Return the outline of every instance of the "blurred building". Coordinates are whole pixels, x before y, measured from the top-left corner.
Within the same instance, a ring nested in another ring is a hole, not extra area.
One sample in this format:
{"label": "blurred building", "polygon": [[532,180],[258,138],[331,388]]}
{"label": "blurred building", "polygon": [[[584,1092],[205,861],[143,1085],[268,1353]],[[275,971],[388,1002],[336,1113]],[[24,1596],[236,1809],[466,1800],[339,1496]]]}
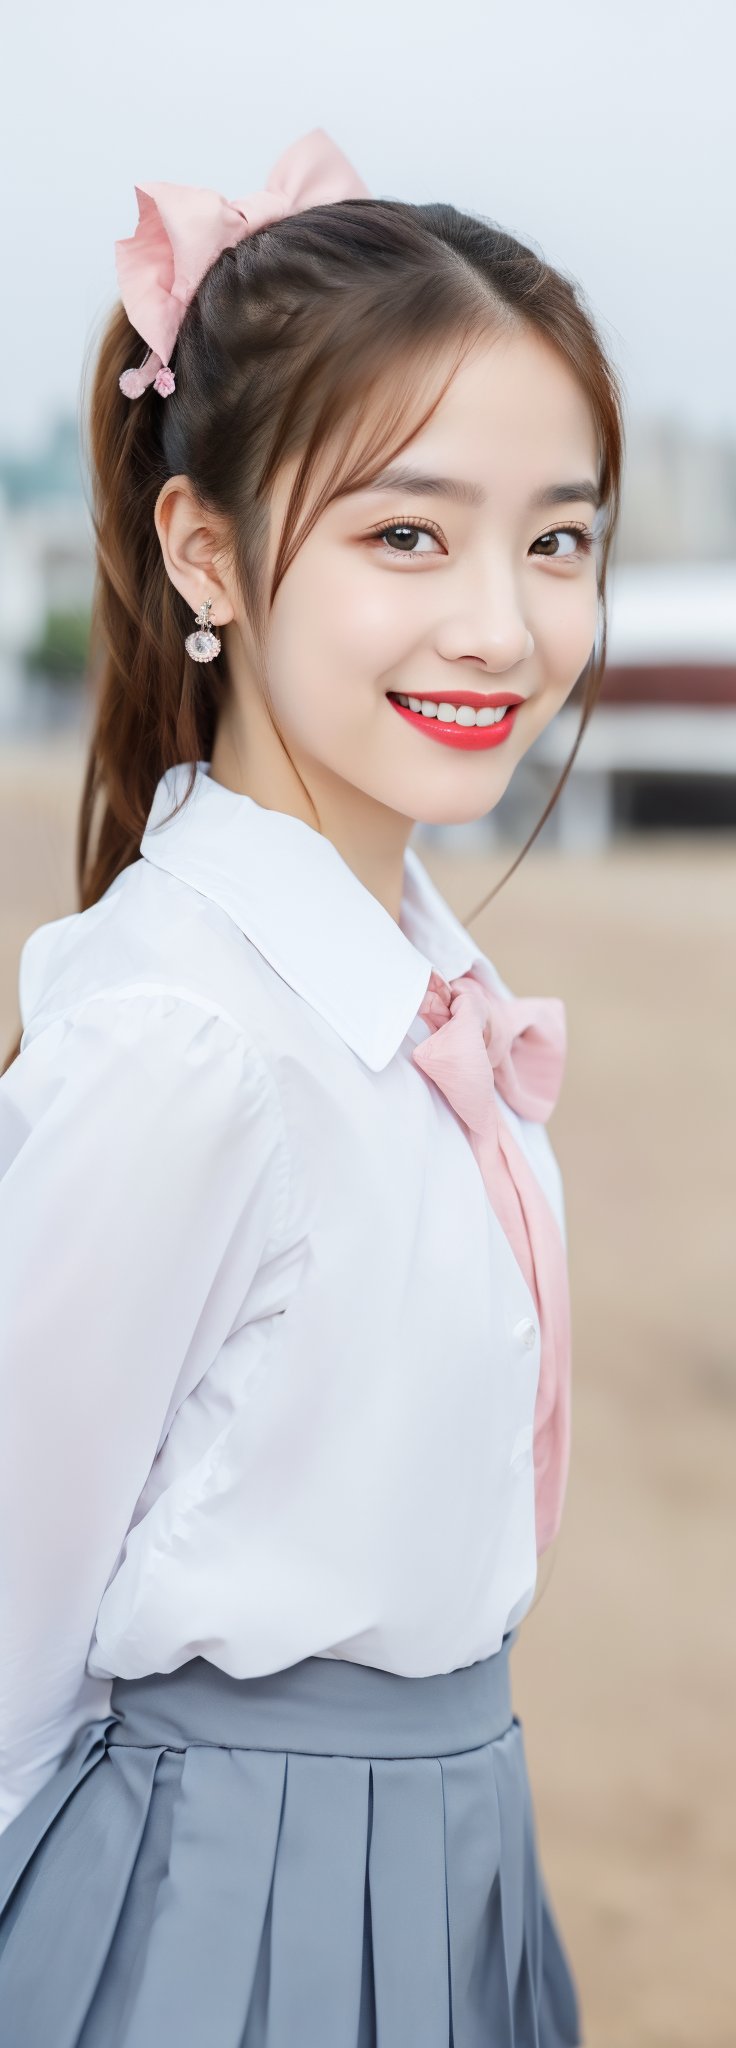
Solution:
{"label": "blurred building", "polygon": [[43,677],[28,681],[25,656],[42,640],[49,619],[90,612],[94,577],[92,524],[84,493],[76,420],[64,416],[56,422],[45,445],[34,455],[0,458],[0,731],[20,730],[56,720],[66,706],[73,717],[79,692],[44,687]]}
{"label": "blurred building", "polygon": [[636,417],[627,429],[625,487],[614,553],[618,562],[736,562],[736,443],[724,435],[699,430],[667,415],[658,418]]}
{"label": "blurred building", "polygon": [[[543,832],[563,845],[597,846],[633,824],[658,821],[667,825],[736,826],[736,562],[619,563],[609,585],[607,659],[600,698],[582,740],[571,774]],[[572,750],[580,719],[583,692],[577,685],[562,711],[536,742],[522,765],[528,785],[517,792],[518,774],[507,795],[534,813],[524,833],[532,829]],[[514,834],[522,822],[516,812]]]}

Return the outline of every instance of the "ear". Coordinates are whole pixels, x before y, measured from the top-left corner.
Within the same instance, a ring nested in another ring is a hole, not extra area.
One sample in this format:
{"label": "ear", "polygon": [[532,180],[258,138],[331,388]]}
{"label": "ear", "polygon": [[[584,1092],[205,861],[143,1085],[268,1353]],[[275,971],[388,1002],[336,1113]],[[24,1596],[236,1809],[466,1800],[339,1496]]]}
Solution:
{"label": "ear", "polygon": [[231,594],[232,587],[225,560],[225,539],[223,531],[198,500],[188,477],[182,475],[167,479],[156,501],[154,519],[168,576],[194,613],[198,612],[206,598],[211,599],[210,625],[226,625],[236,616]]}

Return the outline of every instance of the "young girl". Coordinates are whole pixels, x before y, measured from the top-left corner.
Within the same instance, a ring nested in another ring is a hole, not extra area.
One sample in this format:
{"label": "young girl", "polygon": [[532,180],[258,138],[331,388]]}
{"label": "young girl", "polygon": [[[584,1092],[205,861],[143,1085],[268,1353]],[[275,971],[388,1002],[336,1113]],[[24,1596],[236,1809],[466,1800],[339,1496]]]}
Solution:
{"label": "young girl", "polygon": [[583,728],[594,706],[605,659],[605,572],[619,507],[623,441],[620,389],[574,286],[507,233],[450,206],[377,201],[319,129],[285,152],[261,192],[231,204],[210,190],[138,186],[139,225],[116,249],[121,295],[99,349],[90,414],[102,660],[79,828],[80,909],[31,933],[19,969],[23,1034],[0,1082],[3,1620],[0,1674],[0,2031],[9,2048],[564,2048],[583,2040],[575,1983],[542,1878],[520,1719],[512,1711],[508,1657],[563,1511],[570,1437],[570,1330],[562,1187],[545,1125],[559,1093],[565,1056],[564,1008],[555,996],[516,997],[452,912],[409,843],[414,824],[479,820],[499,802],[519,762],[583,677]]}

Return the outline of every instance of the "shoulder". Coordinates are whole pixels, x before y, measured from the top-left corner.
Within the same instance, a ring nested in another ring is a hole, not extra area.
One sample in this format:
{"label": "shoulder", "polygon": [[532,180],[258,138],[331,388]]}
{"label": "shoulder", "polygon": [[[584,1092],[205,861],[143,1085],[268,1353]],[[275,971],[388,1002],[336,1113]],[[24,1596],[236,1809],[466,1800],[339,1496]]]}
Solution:
{"label": "shoulder", "polygon": [[167,1214],[205,1215],[208,1229],[219,1230],[223,1201],[235,1215],[259,1209],[259,1227],[278,1244],[286,1226],[293,1176],[289,1141],[278,1091],[263,1055],[235,1020],[165,986],[121,986],[96,990],[57,1012],[22,1044],[20,1054],[0,1080],[0,1183],[11,1206],[28,1188],[36,1205],[50,1199],[88,1212],[91,1205],[114,1218],[134,1201],[155,1235]]}
{"label": "shoulder", "polygon": [[0,1079],[0,1103],[6,1108],[13,1097],[35,1115],[45,1113],[63,1098],[103,1117],[106,1126],[130,1119],[142,1128],[148,1122],[173,1135],[172,1118],[191,1132],[196,1119],[203,1125],[258,1116],[280,1133],[284,1124],[278,1092],[267,1061],[238,1021],[202,1000],[162,984],[122,984],[89,992],[65,1004],[24,1032],[19,1056]]}
{"label": "shoulder", "polygon": [[276,1081],[258,1033],[249,1030],[247,979],[235,966],[236,928],[203,896],[142,860],[125,869],[97,904],[35,928],[21,950],[19,992],[23,1031],[20,1054],[0,1080],[3,1122],[15,1111],[31,1126],[55,1099],[59,1108],[93,1110],[115,1131],[127,1117],[140,1133],[171,1130],[174,1120],[191,1135],[199,1124],[204,1145],[208,1128],[225,1125],[268,1128],[273,1144],[284,1147],[284,1120]]}
{"label": "shoulder", "polygon": [[248,944],[226,913],[192,887],[141,858],[125,868],[95,905],[36,927],[21,950],[18,988],[24,1049],[56,1020],[75,1016],[93,1002],[103,1005],[100,1019],[125,1006],[131,1029],[145,1014],[160,1019],[159,1037],[185,1035],[197,1009],[254,1043],[250,1024]]}

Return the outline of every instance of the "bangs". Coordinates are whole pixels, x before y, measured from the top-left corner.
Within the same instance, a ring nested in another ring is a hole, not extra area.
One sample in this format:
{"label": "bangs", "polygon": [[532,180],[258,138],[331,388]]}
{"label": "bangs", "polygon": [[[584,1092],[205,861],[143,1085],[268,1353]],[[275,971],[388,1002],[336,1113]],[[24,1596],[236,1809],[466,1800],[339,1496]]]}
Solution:
{"label": "bangs", "polygon": [[339,397],[332,391],[321,405],[299,462],[286,509],[269,594],[270,606],[291,563],[328,505],[351,492],[369,487],[374,477],[405,448],[432,418],[457,372],[481,332],[499,328],[495,313],[485,308],[485,317],[465,326],[451,338],[434,335],[391,354],[390,365],[363,360],[352,380],[339,380]]}

